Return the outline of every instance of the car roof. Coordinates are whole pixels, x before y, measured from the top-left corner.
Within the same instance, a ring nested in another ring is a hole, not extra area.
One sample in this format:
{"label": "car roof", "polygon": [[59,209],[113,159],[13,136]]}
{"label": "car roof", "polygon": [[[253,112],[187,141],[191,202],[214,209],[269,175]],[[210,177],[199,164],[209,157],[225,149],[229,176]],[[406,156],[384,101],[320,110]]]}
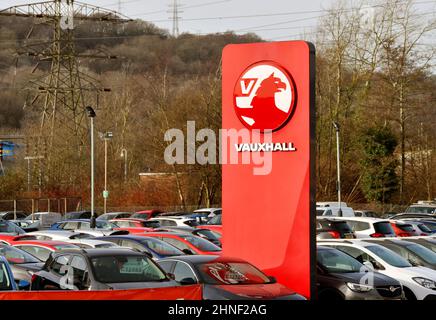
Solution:
{"label": "car roof", "polygon": [[102,240],[103,242],[105,238],[109,238],[124,239],[128,239],[141,241],[148,238],[152,238],[151,237],[135,235],[136,234],[128,234],[124,235],[111,235],[100,237],[99,236],[97,240]]}
{"label": "car roof", "polygon": [[20,240],[13,244],[15,245],[13,246],[20,245],[30,244],[35,245],[45,245],[49,246],[68,245],[72,245],[72,243],[65,242],[57,240]]}
{"label": "car roof", "polygon": [[121,254],[126,255],[137,256],[139,255],[144,256],[144,254],[134,250],[122,247],[115,247],[113,248],[91,248],[87,249],[79,248],[73,248],[63,249],[62,251],[58,251],[57,253],[64,254],[74,254],[81,253],[91,257],[104,256],[111,256]]}
{"label": "car roof", "polygon": [[184,216],[158,216],[160,217],[156,217],[149,219],[149,221],[158,220],[162,220],[167,219],[172,220],[170,219],[177,220],[181,220],[179,221],[188,220],[195,220],[195,219]]}
{"label": "car roof", "polygon": [[380,222],[389,222],[389,220],[388,219],[384,219],[371,217],[336,217],[336,216],[333,218],[340,220],[360,221],[363,222],[373,222],[371,223]]}

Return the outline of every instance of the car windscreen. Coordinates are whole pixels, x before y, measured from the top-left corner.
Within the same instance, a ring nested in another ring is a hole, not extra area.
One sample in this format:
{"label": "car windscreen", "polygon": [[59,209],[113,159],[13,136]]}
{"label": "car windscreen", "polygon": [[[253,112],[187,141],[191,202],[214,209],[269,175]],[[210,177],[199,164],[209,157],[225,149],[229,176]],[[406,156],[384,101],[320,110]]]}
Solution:
{"label": "car windscreen", "polygon": [[5,263],[1,261],[0,262],[0,291],[8,291],[13,289],[12,284],[12,282],[9,276],[8,270]]}
{"label": "car windscreen", "polygon": [[220,214],[221,215],[217,215],[211,218],[207,223],[207,224],[212,225],[221,225],[222,223],[222,215]]}
{"label": "car windscreen", "polygon": [[387,263],[395,267],[402,268],[408,267],[412,267],[412,266],[409,262],[399,255],[391,250],[386,248],[379,245],[375,246],[370,246],[366,247],[369,251],[373,252],[375,255],[379,257]]}
{"label": "car windscreen", "polygon": [[197,236],[189,235],[179,235],[195,247],[203,251],[207,251],[216,252],[221,251],[221,248],[207,240],[204,239]]}
{"label": "car windscreen", "polygon": [[177,248],[163,241],[156,239],[151,239],[153,238],[149,239],[145,239],[141,241],[144,244],[151,250],[158,254],[158,255],[166,257],[171,256],[185,255],[183,254],[186,254]]}
{"label": "car windscreen", "polygon": [[374,228],[376,233],[387,234],[395,234],[395,233],[392,227],[389,222],[385,221],[381,222],[377,222],[373,224]]}
{"label": "car windscreen", "polygon": [[0,233],[9,233],[20,234],[24,234],[25,232],[24,230],[13,223],[6,221],[0,220]]}
{"label": "car windscreen", "polygon": [[361,272],[363,265],[358,261],[349,255],[341,251],[337,250],[317,250],[317,260],[328,272],[333,273],[350,273]]}
{"label": "car windscreen", "polygon": [[167,277],[163,272],[152,260],[145,256],[135,256],[115,255],[113,256],[100,256],[91,258],[92,267],[93,269],[95,278],[100,282],[105,283],[118,283],[141,282],[145,282],[168,281]]}
{"label": "car windscreen", "polygon": [[11,265],[16,264],[35,263],[39,263],[40,261],[36,258],[28,253],[22,250],[13,247],[7,246],[1,246],[0,249],[0,256],[4,256],[6,259]]}
{"label": "car windscreen", "polygon": [[353,232],[351,228],[350,227],[347,222],[343,221],[334,221],[336,222],[332,222],[330,226],[334,229],[344,233],[351,233]]}
{"label": "car windscreen", "polygon": [[200,226],[199,225],[199,223],[195,220],[188,220],[183,223],[189,226],[192,227]]}
{"label": "car windscreen", "polygon": [[413,252],[422,259],[427,262],[427,263],[436,265],[436,253],[429,249],[421,245],[415,244],[409,244],[405,247],[409,250]]}
{"label": "car windscreen", "polygon": [[203,279],[204,283],[214,285],[238,285],[263,284],[270,283],[270,279],[264,274],[253,266],[248,263],[226,261],[224,262],[220,262],[206,263],[197,265],[197,269],[199,270],[200,274]]}
{"label": "car windscreen", "polygon": [[428,228],[425,224],[423,224],[421,223],[416,226],[423,232],[428,233],[432,233],[432,230]]}
{"label": "car windscreen", "polygon": [[106,230],[111,230],[118,227],[114,224],[110,222],[106,221],[96,221],[96,228]]}
{"label": "car windscreen", "polygon": [[201,237],[211,240],[220,240],[216,236],[211,230],[204,229],[200,229],[197,231],[195,231],[195,234]]}
{"label": "car windscreen", "polygon": [[159,228],[161,226],[159,221],[157,220],[153,220],[155,221],[142,221],[141,224],[143,227],[152,228]]}
{"label": "car windscreen", "polygon": [[436,220],[435,222],[431,221],[422,221],[422,223],[426,225],[431,231],[432,233],[435,232],[436,232]]}
{"label": "car windscreen", "polygon": [[408,213],[424,213],[431,214],[435,212],[436,208],[434,207],[410,207],[405,211]]}

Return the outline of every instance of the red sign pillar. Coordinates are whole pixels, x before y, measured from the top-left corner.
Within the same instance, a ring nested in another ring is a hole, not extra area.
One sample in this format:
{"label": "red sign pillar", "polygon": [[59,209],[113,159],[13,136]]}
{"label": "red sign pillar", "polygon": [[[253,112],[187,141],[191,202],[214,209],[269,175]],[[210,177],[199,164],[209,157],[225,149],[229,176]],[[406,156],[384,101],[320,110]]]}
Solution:
{"label": "red sign pillar", "polygon": [[[314,294],[316,263],[315,223],[315,170],[314,166],[315,124],[314,92],[315,80],[315,50],[312,44],[302,41],[281,42],[228,45],[223,49],[222,70],[222,119],[223,132],[222,163],[223,251],[224,255],[239,257],[247,260],[288,287],[307,297]],[[229,160],[232,153],[236,153],[237,162]]]}

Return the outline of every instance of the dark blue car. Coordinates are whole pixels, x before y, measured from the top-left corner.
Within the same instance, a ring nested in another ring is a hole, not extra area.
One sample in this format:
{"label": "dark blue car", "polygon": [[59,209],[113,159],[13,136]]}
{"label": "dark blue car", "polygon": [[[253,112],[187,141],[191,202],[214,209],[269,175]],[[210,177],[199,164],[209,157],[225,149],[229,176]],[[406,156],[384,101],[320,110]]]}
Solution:
{"label": "dark blue car", "polygon": [[0,291],[14,291],[18,290],[17,284],[14,280],[13,274],[10,267],[8,262],[5,257],[1,256],[0,257]]}
{"label": "dark blue car", "polygon": [[185,255],[185,253],[173,246],[159,239],[150,237],[134,235],[116,235],[112,236],[108,236],[95,238],[95,239],[112,242],[120,246],[129,248],[140,251],[140,252],[147,253],[153,257],[153,259],[159,259],[174,256]]}
{"label": "dark blue car", "polygon": [[[87,229],[91,229],[90,223],[91,219],[71,219],[69,220],[60,221],[58,222],[53,224],[50,228],[50,230],[74,230]],[[105,230],[111,230],[115,228],[119,228],[114,224],[106,221],[96,221],[96,229]]]}

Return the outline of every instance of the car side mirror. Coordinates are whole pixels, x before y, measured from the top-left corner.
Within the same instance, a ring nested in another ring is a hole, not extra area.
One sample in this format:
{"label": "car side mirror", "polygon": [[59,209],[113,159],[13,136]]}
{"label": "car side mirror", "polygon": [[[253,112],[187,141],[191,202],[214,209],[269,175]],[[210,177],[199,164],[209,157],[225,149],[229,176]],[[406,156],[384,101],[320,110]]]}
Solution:
{"label": "car side mirror", "polygon": [[178,282],[182,285],[192,285],[198,283],[194,280],[196,279],[190,278],[184,278],[182,279]]}
{"label": "car side mirror", "polygon": [[276,283],[277,283],[277,279],[273,276],[268,276],[269,282],[273,284]]}
{"label": "car side mirror", "polygon": [[17,285],[18,285],[18,289],[21,290],[28,290],[30,287],[30,282],[25,280],[20,280]]}
{"label": "car side mirror", "polygon": [[415,267],[420,266],[422,265],[414,258],[408,258],[408,260],[411,265]]}
{"label": "car side mirror", "polygon": [[192,250],[188,249],[184,249],[181,251],[188,255],[194,255],[194,252]]}

